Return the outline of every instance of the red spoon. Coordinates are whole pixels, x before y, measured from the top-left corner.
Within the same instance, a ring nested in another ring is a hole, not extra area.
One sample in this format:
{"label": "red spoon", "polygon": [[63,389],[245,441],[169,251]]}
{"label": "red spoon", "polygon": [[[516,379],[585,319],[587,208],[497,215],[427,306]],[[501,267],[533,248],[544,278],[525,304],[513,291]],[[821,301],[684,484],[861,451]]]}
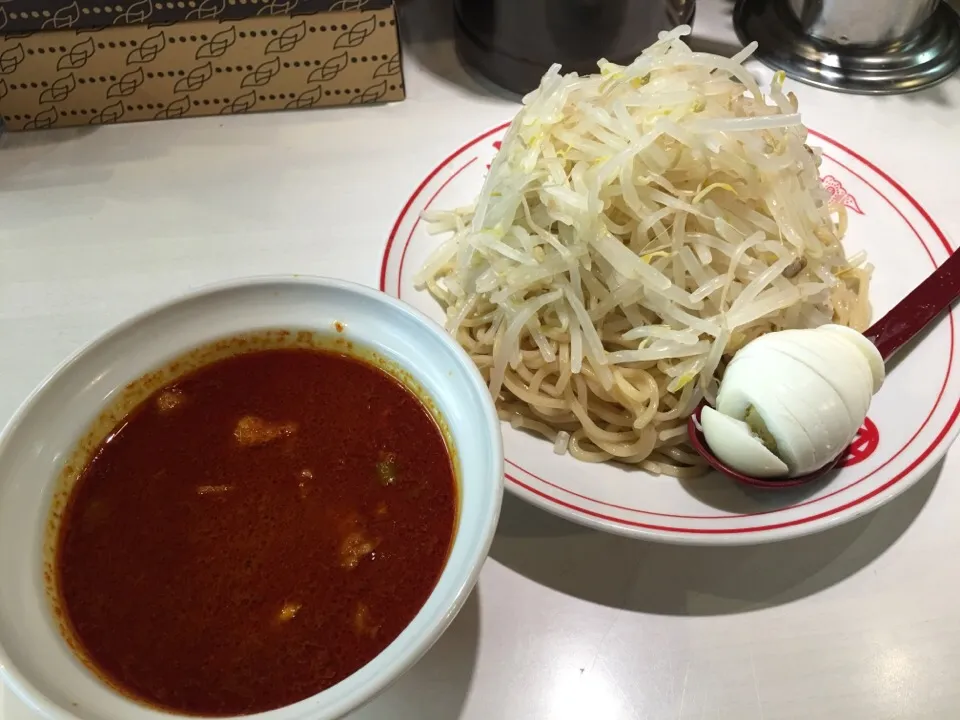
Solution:
{"label": "red spoon", "polygon": [[[960,296],[960,253],[955,253],[932,274],[882,318],[862,334],[872,341],[886,362],[899,350]],[[798,486],[814,481],[830,471],[847,454],[843,451],[837,458],[816,471],[799,476],[780,479],[772,478],[755,478],[736,471],[725,464],[712,453],[700,428],[701,404],[688,419],[688,430],[690,441],[695,450],[715,469],[739,482],[763,489],[780,489]]]}

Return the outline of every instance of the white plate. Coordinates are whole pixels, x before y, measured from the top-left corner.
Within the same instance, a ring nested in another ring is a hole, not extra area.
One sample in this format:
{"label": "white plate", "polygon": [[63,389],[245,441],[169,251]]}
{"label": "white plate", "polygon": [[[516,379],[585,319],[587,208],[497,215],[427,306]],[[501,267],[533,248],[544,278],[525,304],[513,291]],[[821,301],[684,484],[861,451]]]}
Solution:
{"label": "white plate", "polygon": [[[840,470],[820,485],[794,492],[752,493],[715,474],[685,482],[613,466],[584,464],[553,453],[551,444],[503,425],[508,488],[526,500],[573,521],[616,533],[670,542],[706,544],[746,544],[798,536],[836,525],[875,509],[913,484],[943,456],[959,430],[960,370],[954,311],[940,320],[892,372],[873,404],[854,451]],[[822,175],[829,190],[849,207],[849,230],[844,243],[849,254],[865,248],[876,268],[871,296],[876,319],[898,302],[952,253],[952,247],[928,213],[899,184],[863,156],[813,130],[811,140],[823,149]],[[440,320],[443,314],[428,293],[415,291],[411,279],[439,238],[429,235],[419,217],[424,210],[457,207],[473,201],[507,125],[486,132],[458,149],[430,173],[413,193],[394,225],[382,262],[380,288]]]}

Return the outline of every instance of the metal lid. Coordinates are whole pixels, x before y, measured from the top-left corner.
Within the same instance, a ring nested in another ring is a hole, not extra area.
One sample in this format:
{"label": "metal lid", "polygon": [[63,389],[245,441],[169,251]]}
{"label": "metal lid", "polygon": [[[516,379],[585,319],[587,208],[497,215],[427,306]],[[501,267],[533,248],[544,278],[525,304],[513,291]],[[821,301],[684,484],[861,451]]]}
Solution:
{"label": "metal lid", "polygon": [[741,0],[734,11],[734,23],[739,38],[745,44],[755,40],[758,44],[755,57],[771,67],[784,71],[790,78],[819,87],[859,94],[889,94],[916,91],[945,80],[960,66],[960,22],[956,13],[942,2],[929,18],[903,39],[872,45],[844,45],[813,37],[805,32],[785,0]]}

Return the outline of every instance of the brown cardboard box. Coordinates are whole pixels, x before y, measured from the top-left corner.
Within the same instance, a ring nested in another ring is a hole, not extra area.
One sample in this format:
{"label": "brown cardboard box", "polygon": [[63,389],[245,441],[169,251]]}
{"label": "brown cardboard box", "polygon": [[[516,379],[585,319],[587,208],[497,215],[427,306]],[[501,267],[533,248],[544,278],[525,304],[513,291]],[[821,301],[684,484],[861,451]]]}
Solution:
{"label": "brown cardboard box", "polygon": [[260,15],[311,15],[316,13],[364,10],[369,11],[392,8],[393,0],[104,0],[0,0],[0,35],[35,32],[39,31],[97,29],[117,25],[154,24],[171,24],[176,22],[206,20],[240,20]]}
{"label": "brown cardboard box", "polygon": [[[202,0],[198,2],[153,3],[173,6],[185,15],[212,1],[226,13],[241,3],[250,17],[227,20],[184,20],[168,25],[116,24],[100,29],[38,31],[0,37],[0,114],[9,130],[31,129],[184,117],[392,101],[404,98],[395,12],[392,4],[369,11],[363,0],[312,0],[312,7],[360,7],[364,9],[334,9],[302,15],[269,13],[296,9],[297,0]],[[10,20],[22,20],[25,6],[40,7],[42,0],[0,0]],[[137,2],[123,10],[129,16]]]}

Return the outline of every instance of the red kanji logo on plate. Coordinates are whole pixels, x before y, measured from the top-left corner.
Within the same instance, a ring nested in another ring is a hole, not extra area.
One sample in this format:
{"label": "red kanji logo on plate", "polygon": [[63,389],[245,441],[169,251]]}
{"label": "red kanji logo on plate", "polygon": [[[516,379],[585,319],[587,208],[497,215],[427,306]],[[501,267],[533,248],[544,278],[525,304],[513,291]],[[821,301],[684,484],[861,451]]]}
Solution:
{"label": "red kanji logo on plate", "polygon": [[871,456],[879,445],[879,432],[877,426],[867,417],[850,445],[845,455],[838,464],[839,467],[847,467],[858,464]]}

